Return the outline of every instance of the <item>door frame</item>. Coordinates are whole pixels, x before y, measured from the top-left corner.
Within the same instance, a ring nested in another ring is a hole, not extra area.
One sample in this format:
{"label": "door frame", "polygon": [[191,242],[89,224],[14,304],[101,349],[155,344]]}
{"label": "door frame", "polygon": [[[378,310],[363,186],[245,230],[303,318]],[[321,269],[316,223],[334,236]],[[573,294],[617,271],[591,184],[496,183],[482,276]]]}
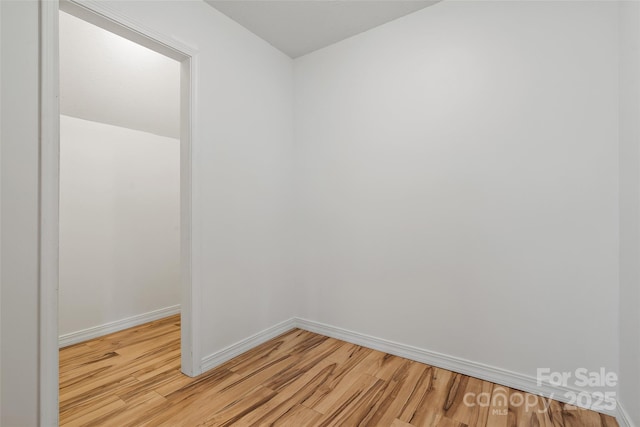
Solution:
{"label": "door frame", "polygon": [[39,386],[40,412],[39,417],[41,426],[58,426],[59,403],[58,328],[59,219],[59,73],[58,14],[61,10],[153,50],[180,62],[181,66],[180,89],[180,238],[181,302],[181,371],[188,376],[196,376],[202,373],[199,326],[200,310],[200,283],[196,274],[198,238],[200,234],[196,228],[199,222],[195,221],[192,149],[196,135],[196,95],[198,50],[156,29],[149,28],[109,5],[99,1],[75,0],[40,0],[40,166],[40,298],[39,302],[40,326],[40,382]]}

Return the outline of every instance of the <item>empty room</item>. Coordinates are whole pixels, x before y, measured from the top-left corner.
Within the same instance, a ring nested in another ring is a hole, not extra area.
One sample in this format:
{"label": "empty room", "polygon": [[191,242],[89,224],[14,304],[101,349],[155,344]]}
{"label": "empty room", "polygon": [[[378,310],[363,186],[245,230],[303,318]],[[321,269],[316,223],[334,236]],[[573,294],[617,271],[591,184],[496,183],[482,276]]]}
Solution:
{"label": "empty room", "polygon": [[[640,426],[640,3],[636,1],[472,1],[197,0],[175,1],[1,0],[0,185],[0,423],[1,427],[62,426],[506,426]],[[169,64],[169,73],[149,64]]]}

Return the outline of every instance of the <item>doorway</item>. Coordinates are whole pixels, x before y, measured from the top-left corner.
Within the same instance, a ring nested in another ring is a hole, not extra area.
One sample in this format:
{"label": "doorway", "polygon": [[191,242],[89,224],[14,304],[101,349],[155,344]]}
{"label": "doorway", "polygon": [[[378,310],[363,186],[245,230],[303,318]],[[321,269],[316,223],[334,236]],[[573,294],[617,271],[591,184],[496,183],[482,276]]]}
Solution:
{"label": "doorway", "polygon": [[59,326],[60,344],[62,348],[179,313],[180,305],[179,153],[180,119],[180,63],[62,11],[59,16],[60,76],[60,166]]}
{"label": "doorway", "polygon": [[116,10],[105,4],[70,1],[51,1],[42,3],[41,17],[42,23],[41,54],[43,65],[41,76],[42,91],[41,96],[41,138],[42,150],[41,173],[41,261],[40,281],[41,285],[40,322],[41,328],[41,385],[40,389],[41,403],[40,421],[42,425],[56,425],[58,417],[58,326],[59,237],[60,170],[59,147],[58,71],[59,63],[58,38],[58,13],[62,11],[161,54],[180,63],[179,191],[179,228],[180,264],[179,269],[181,324],[181,371],[188,376],[195,376],[202,372],[195,319],[199,318],[199,290],[192,277],[192,255],[193,251],[192,228],[192,168],[191,153],[194,122],[194,112],[195,75],[197,51],[165,34],[149,29],[121,14]]}

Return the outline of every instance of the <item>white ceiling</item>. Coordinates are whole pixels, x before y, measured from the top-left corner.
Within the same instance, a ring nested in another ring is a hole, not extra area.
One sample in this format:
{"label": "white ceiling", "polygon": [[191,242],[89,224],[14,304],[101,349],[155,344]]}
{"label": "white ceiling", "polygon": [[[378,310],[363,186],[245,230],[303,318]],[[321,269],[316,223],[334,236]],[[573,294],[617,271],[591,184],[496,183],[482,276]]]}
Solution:
{"label": "white ceiling", "polygon": [[60,114],[175,138],[179,137],[180,91],[180,64],[176,61],[64,12],[60,12]]}
{"label": "white ceiling", "polygon": [[408,0],[249,0],[204,0],[215,8],[265,40],[292,58],[298,57],[385,23],[429,6],[439,1]]}

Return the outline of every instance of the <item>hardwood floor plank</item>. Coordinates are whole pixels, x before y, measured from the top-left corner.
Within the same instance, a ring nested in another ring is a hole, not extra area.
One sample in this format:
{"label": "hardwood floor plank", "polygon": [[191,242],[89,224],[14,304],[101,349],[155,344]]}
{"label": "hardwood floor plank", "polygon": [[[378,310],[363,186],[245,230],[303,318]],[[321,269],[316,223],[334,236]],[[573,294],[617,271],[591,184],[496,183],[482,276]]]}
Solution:
{"label": "hardwood floor plank", "polygon": [[321,405],[324,410],[315,409],[324,414],[318,422],[318,427],[329,427],[345,425],[346,420],[375,394],[384,386],[384,381],[367,374],[361,374],[355,381],[351,383],[345,392],[343,393],[328,406],[325,408]]}
{"label": "hardwood floor plank", "polygon": [[[212,386],[208,382],[203,385],[209,384],[208,388],[199,388],[196,394],[192,389],[188,391],[188,397],[183,396],[184,390],[179,390],[167,396],[168,404],[178,408],[183,404],[192,408],[187,415],[176,410],[169,418],[158,425],[195,425],[207,419],[206,414],[215,414],[219,411],[223,410],[229,405],[233,405],[240,400],[247,394],[253,392],[258,388],[263,389],[260,383],[266,379],[279,373],[294,364],[298,359],[290,356],[284,356],[245,377],[232,373],[225,383]],[[198,402],[207,404],[194,410]],[[266,388],[270,393],[276,393]]]}
{"label": "hardwood floor plank", "polygon": [[166,399],[154,392],[149,392],[143,395],[140,395],[126,403],[126,406],[120,408],[115,411],[106,414],[101,417],[95,419],[83,426],[85,427],[130,427],[139,425],[144,419],[144,414],[150,411],[158,410],[166,405]]}
{"label": "hardwood floor plank", "polygon": [[111,395],[103,397],[105,398],[95,401],[89,401],[79,404],[60,413],[60,422],[64,424],[68,423],[100,409],[101,407],[118,402],[125,404],[117,395]]}
{"label": "hardwood floor plank", "polygon": [[395,419],[390,426],[391,427],[414,427],[414,426],[398,419]]}
{"label": "hardwood floor plank", "polygon": [[509,403],[509,412],[512,417],[512,424],[518,426],[532,426],[549,427],[553,426],[548,413],[545,409],[544,400],[537,396],[527,393],[515,390],[510,390]]}
{"label": "hardwood floor plank", "polygon": [[180,372],[180,316],[163,319],[83,343],[60,349],[60,420],[62,426],[152,427],[237,426],[288,426],[475,427],[618,427],[614,418],[522,392],[463,375],[298,329],[289,331],[196,378],[187,377]]}
{"label": "hardwood floor plank", "polygon": [[378,378],[379,381],[365,393],[358,403],[343,420],[340,425],[366,426],[371,425],[378,425],[373,420],[381,404],[386,400],[385,398],[393,393],[396,385]]}
{"label": "hardwood floor plank", "polygon": [[411,423],[414,418],[417,411],[421,404],[424,397],[428,392],[434,379],[436,368],[426,365],[422,365],[420,374],[415,385],[403,406],[398,417],[402,422]]}
{"label": "hardwood floor plank", "polygon": [[[182,373],[179,368],[173,368],[173,379],[164,383],[153,386],[153,390],[159,394],[165,397],[175,392],[191,385],[199,383],[194,379],[183,374]],[[209,372],[201,375],[200,383],[204,383],[213,376],[213,372]],[[217,368],[215,371],[219,372]],[[230,371],[224,371],[230,373]]]}
{"label": "hardwood floor plank", "polygon": [[329,340],[316,347],[300,358],[300,362],[278,376],[274,377],[263,383],[267,387],[272,389],[275,391],[279,391],[287,387],[291,383],[318,364],[326,360],[331,360],[327,358],[340,346],[333,340],[329,341]]}
{"label": "hardwood floor plank", "polygon": [[361,347],[355,350],[353,355],[343,363],[338,365],[324,386],[316,391],[313,395],[309,396],[302,404],[323,414],[340,399],[341,395],[361,376],[364,369],[358,369],[363,361],[373,351]]}
{"label": "hardwood floor plank", "polygon": [[339,364],[345,363],[349,359],[353,357],[357,352],[364,350],[370,350],[360,346],[352,343],[342,342],[342,346],[336,350],[333,354],[329,356],[332,360]]}
{"label": "hardwood floor plank", "polygon": [[62,416],[68,412],[79,406],[87,407],[91,407],[92,404],[97,403],[111,396],[117,396],[117,392],[121,389],[129,385],[138,383],[136,379],[131,377],[125,377],[123,378],[117,378],[106,384],[102,383],[98,384],[94,387],[83,385],[81,392],[77,392],[72,395],[68,394],[64,395],[60,394],[60,415]]}
{"label": "hardwood floor plank", "polygon": [[602,414],[599,414],[601,421],[602,426],[605,427],[618,427],[618,423],[616,421],[613,417]]}
{"label": "hardwood floor plank", "polygon": [[565,405],[563,412],[564,423],[565,427],[575,427],[579,426],[584,427],[602,427],[603,423],[600,414],[580,408],[569,405]]}
{"label": "hardwood floor plank", "polygon": [[[445,413],[445,417],[469,426],[486,425],[489,412],[489,406],[482,403],[482,396],[490,396],[494,384],[482,380],[465,376],[461,376],[461,380],[459,384],[454,396],[450,396],[450,403]],[[469,404],[470,398],[473,398],[473,404]]]}
{"label": "hardwood floor plank", "polygon": [[[546,401],[547,411],[551,424],[555,427],[564,427],[565,424],[563,418],[563,404],[557,401],[547,398]],[[607,419],[612,419],[612,417],[607,417]]]}
{"label": "hardwood floor plank", "polygon": [[437,427],[469,427],[469,425],[460,422],[446,417],[441,417],[435,425]]}
{"label": "hardwood floor plank", "polygon": [[[408,360],[402,359],[403,363],[398,366],[384,386],[379,395],[373,396],[367,404],[366,409],[366,413],[362,410],[358,420],[358,424],[365,425],[389,425],[395,418],[399,411],[399,406],[404,400],[398,397],[403,389],[410,390],[407,386],[407,381],[409,377],[410,369],[414,363]],[[353,418],[354,422],[358,419],[357,418]]]}
{"label": "hardwood floor plank", "polygon": [[232,371],[242,375],[256,368],[272,361],[280,357],[284,354],[292,354],[292,348],[314,337],[306,331],[295,329],[291,331],[264,343],[223,364],[221,367]]}
{"label": "hardwood floor plank", "polygon": [[159,357],[154,364],[148,365],[138,371],[132,373],[131,375],[140,381],[143,382],[164,374],[173,370],[175,365],[180,363],[181,354],[180,349],[167,354],[167,357]]}
{"label": "hardwood floor plank", "polygon": [[103,403],[105,401],[98,401],[90,411],[86,411],[73,418],[61,420],[61,424],[71,427],[81,426],[85,426],[107,414],[111,414],[127,405],[127,404],[119,399],[112,398]]}
{"label": "hardwood floor plank", "polygon": [[407,406],[422,377],[423,373],[427,370],[427,366],[417,362],[409,361],[405,364],[395,373],[390,382],[389,393],[383,397],[369,421],[373,425],[390,425],[397,421],[402,422],[398,418]]}
{"label": "hardwood floor plank", "polygon": [[482,404],[486,403],[488,406],[488,411],[486,423],[487,426],[504,427],[508,426],[509,419],[508,415],[509,411],[509,400],[510,388],[498,385],[493,385],[491,390],[489,402],[485,402],[481,399],[477,399],[472,402],[476,404]]}
{"label": "hardwood floor plank", "polygon": [[116,392],[119,397],[126,402],[130,402],[138,396],[146,394],[148,391],[152,391],[163,397],[167,397],[156,390],[163,388],[163,386],[180,380],[184,376],[181,372],[174,368],[174,369],[160,373],[154,377],[148,378],[142,381],[136,378],[137,382],[131,384],[120,389]]}
{"label": "hardwood floor plank", "polygon": [[314,393],[317,388],[322,387],[337,365],[332,360],[327,359],[320,362],[301,376],[288,387],[280,392],[271,400],[247,415],[238,421],[238,425],[249,425],[253,426],[268,425],[277,421],[284,417],[292,408],[297,406],[309,396]]}
{"label": "hardwood floor plank", "polygon": [[415,411],[407,421],[412,424],[418,427],[427,426],[436,426],[445,413],[448,408],[449,401],[451,398],[452,390],[455,390],[456,384],[461,380],[461,375],[452,372],[436,368],[432,370],[433,375],[428,385],[428,387],[419,398]]}
{"label": "hardwood floor plank", "polygon": [[258,387],[222,409],[218,411],[210,418],[206,420],[203,426],[215,426],[226,427],[234,425],[234,423],[252,411],[268,402],[275,397],[277,393],[265,387],[259,386]]}
{"label": "hardwood floor plank", "polygon": [[275,427],[302,427],[313,426],[317,424],[317,420],[323,415],[301,405],[297,404],[283,416],[274,421],[271,425]]}

